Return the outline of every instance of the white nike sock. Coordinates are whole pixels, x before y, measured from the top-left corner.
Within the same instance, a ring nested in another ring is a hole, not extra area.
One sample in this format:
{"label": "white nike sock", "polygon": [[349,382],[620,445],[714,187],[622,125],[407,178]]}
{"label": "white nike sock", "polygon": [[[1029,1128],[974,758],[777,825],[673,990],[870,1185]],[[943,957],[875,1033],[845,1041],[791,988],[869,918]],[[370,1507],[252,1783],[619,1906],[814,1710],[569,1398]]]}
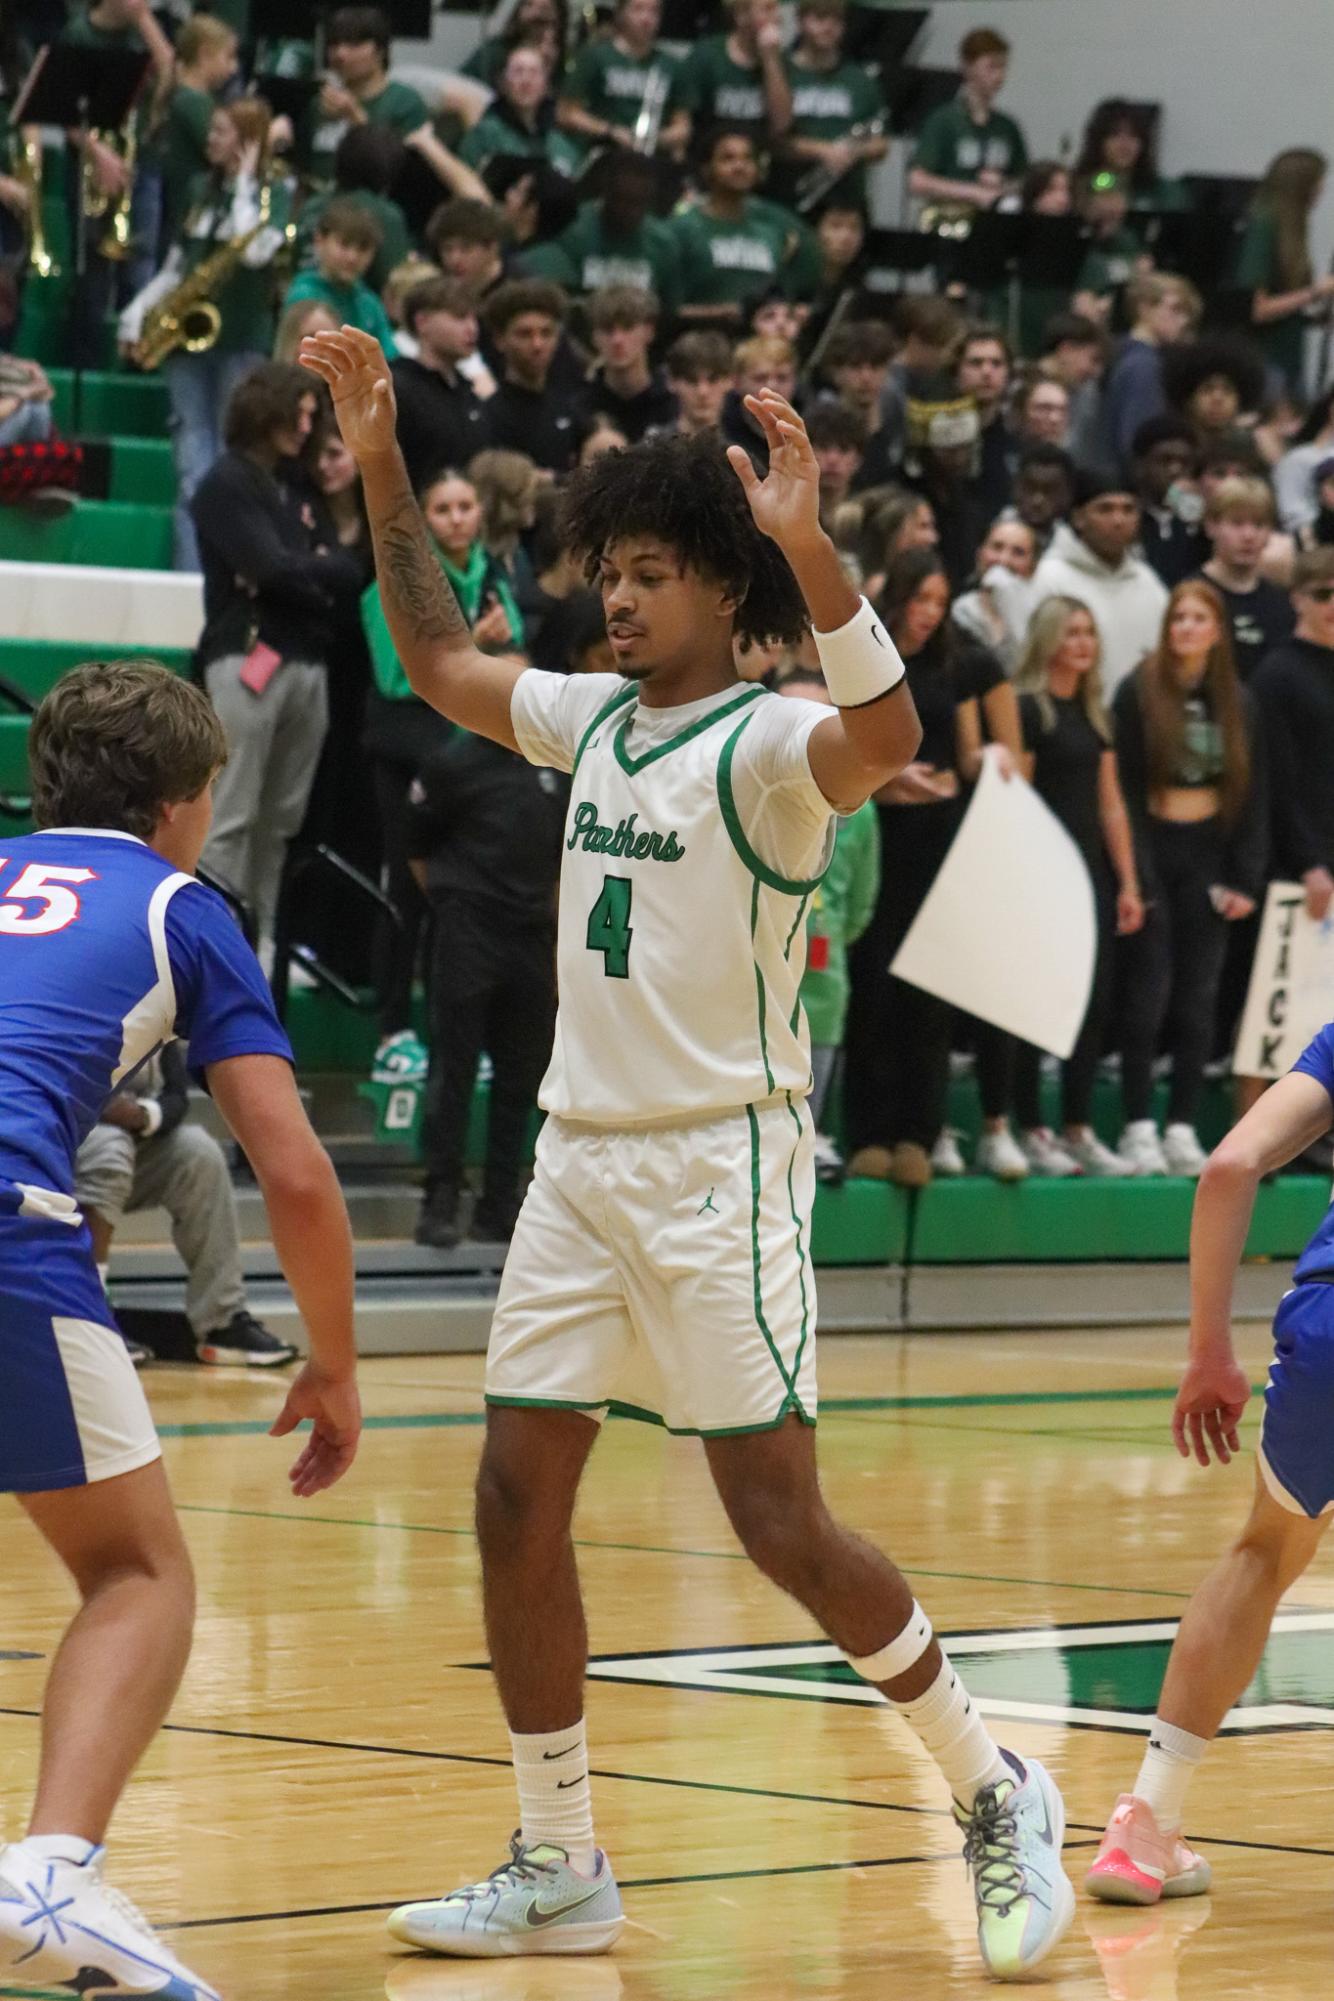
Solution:
{"label": "white nike sock", "polygon": [[1183,1823],[1185,1798],[1190,1781],[1208,1749],[1209,1741],[1155,1718],[1142,1764],[1132,1794],[1151,1808],[1160,1828],[1165,1833],[1178,1833]]}
{"label": "white nike sock", "polygon": [[510,1734],[520,1808],[521,1832],[525,1847],[551,1843],[565,1850],[573,1868],[590,1877],[597,1867],[585,1727],[583,1719],[569,1729],[548,1733]]}
{"label": "white nike sock", "polygon": [[970,1811],[980,1791],[1003,1780],[1022,1776],[1022,1771],[1010,1763],[997,1745],[946,1656],[935,1682],[919,1698],[894,1704],[941,1768],[959,1805]]}
{"label": "white nike sock", "polygon": [[96,1846],[78,1835],[29,1835],[16,1845],[33,1857],[46,1862],[61,1862],[77,1867],[86,1867],[99,1852]]}

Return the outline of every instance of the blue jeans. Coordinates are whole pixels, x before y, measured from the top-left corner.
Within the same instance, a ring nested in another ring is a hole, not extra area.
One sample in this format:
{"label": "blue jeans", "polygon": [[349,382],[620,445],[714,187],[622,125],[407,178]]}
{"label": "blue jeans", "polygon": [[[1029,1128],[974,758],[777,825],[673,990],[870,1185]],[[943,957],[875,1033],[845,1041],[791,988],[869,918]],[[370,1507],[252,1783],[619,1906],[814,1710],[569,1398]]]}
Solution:
{"label": "blue jeans", "polygon": [[165,372],[177,489],[174,528],[175,569],[182,571],[199,571],[200,561],[190,503],[197,488],[222,451],[223,418],[232,390],[267,356],[253,352],[219,353],[215,350],[197,355],[176,352],[165,361]]}
{"label": "blue jeans", "polygon": [[50,402],[24,402],[8,417],[0,420],[0,447],[46,442],[52,434],[52,414]]}

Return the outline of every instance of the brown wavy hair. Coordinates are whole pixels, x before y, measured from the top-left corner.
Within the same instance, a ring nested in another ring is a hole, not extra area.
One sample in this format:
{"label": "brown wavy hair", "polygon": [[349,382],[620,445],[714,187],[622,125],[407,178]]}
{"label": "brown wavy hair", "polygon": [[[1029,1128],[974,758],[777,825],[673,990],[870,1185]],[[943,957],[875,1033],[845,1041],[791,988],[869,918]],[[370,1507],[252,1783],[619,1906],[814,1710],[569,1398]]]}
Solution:
{"label": "brown wavy hair", "polygon": [[1210,650],[1201,687],[1222,734],[1223,770],[1219,785],[1221,818],[1230,826],[1240,817],[1250,785],[1252,761],[1240,682],[1236,668],[1227,609],[1216,589],[1198,577],[1178,584],[1169,597],[1156,647],[1145,658],[1135,678],[1144,726],[1150,787],[1169,789],[1179,766],[1184,740],[1186,694],[1176,676],[1169,638],[1171,623],[1179,603],[1191,596],[1205,605],[1216,620],[1218,637]]}
{"label": "brown wavy hair", "polygon": [[152,660],[89,661],[65,674],[46,695],[33,719],[28,740],[34,822],[40,828],[75,826],[119,830],[150,840],[165,805],[196,798],[228,757],[223,728],[204,691]]}

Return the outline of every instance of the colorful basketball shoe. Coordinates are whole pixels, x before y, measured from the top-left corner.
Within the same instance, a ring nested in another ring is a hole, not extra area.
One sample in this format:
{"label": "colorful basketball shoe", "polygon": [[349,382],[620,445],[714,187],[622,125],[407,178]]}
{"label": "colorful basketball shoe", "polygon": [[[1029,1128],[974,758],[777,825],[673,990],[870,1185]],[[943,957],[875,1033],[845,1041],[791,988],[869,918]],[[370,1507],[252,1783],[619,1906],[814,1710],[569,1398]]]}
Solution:
{"label": "colorful basketball shoe", "polygon": [[1075,1911],[1075,1892],[1060,1863],[1066,1816],[1060,1792],[1043,1766],[1031,1758],[1016,1768],[1016,1775],[982,1791],[969,1814],[956,1805],[955,1818],[965,1834],[964,1857],[972,1873],[977,1908],[979,1946],[988,1971],[997,1980],[1022,1980],[1049,1955],[1070,1925]]}
{"label": "colorful basketball shoe", "polygon": [[72,1840],[67,1858],[54,1857],[19,1843],[0,1851],[0,1973],[25,1984],[68,1986],[86,2001],[111,2001],[111,1997],[150,1995],[161,2001],[221,2001],[215,1990],[189,1971],[162,1943],[129,1899],[102,1881],[103,1848]]}
{"label": "colorful basketball shoe", "polygon": [[618,1937],[624,1922],[619,1892],[607,1856],[598,1850],[596,1874],[589,1878],[571,1868],[565,1850],[549,1843],[525,1848],[518,1832],[511,1839],[511,1858],[483,1882],[464,1887],[440,1899],[401,1906],[388,1917],[388,1930],[397,1940],[430,1952],[468,1957],[544,1954],[593,1954],[607,1951]]}
{"label": "colorful basketball shoe", "polygon": [[1149,1806],[1131,1794],[1119,1797],[1096,1857],[1084,1880],[1088,1892],[1105,1902],[1141,1905],[1156,1904],[1160,1899],[1204,1894],[1211,1884],[1211,1866],[1188,1847],[1178,1834],[1164,1834]]}

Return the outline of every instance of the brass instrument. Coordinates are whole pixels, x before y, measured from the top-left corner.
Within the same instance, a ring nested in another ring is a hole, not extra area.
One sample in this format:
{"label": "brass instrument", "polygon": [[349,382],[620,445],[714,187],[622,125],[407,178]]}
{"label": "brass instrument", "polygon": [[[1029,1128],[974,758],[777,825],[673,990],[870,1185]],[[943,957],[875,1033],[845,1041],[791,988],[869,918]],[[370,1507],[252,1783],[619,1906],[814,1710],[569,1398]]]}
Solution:
{"label": "brass instrument", "polygon": [[[792,203],[798,213],[804,214],[810,211],[848,175],[856,169],[857,162],[838,170],[822,162],[816,162],[797,180]],[[851,124],[844,136],[852,141],[884,135],[886,116],[879,114],[872,118]]]}
{"label": "brass instrument", "polygon": [[154,370],[177,348],[194,355],[208,352],[216,343],[221,330],[221,313],[211,294],[219,290],[237,269],[247,248],[270,224],[271,193],[267,185],[261,192],[261,217],[252,228],[228,240],[209,253],[176,287],[147,312],[139,338],[132,351],[132,360],[144,371]]}
{"label": "brass instrument", "polygon": [[671,83],[670,74],[663,64],[655,64],[646,76],[644,93],[632,133],[632,149],[639,154],[652,157],[656,152]]}
{"label": "brass instrument", "polygon": [[12,141],[12,161],[15,178],[24,186],[28,196],[27,232],[28,236],[27,266],[33,277],[46,278],[59,275],[59,269],[46,243],[42,210],[44,174],[41,138],[38,130],[21,128],[14,133]]}
{"label": "brass instrument", "polygon": [[936,235],[948,241],[962,242],[968,238],[972,229],[976,211],[967,204],[947,203],[927,203],[919,212],[917,226],[920,231]]}
{"label": "brass instrument", "polygon": [[97,254],[109,261],[125,261],[131,250],[130,215],[137,150],[135,116],[133,111],[119,133],[94,133],[90,135],[118,152],[126,170],[125,188],[115,198],[100,186],[90,148],[85,148],[82,166],[82,205],[84,218],[96,221],[109,216],[109,224],[97,246]]}

